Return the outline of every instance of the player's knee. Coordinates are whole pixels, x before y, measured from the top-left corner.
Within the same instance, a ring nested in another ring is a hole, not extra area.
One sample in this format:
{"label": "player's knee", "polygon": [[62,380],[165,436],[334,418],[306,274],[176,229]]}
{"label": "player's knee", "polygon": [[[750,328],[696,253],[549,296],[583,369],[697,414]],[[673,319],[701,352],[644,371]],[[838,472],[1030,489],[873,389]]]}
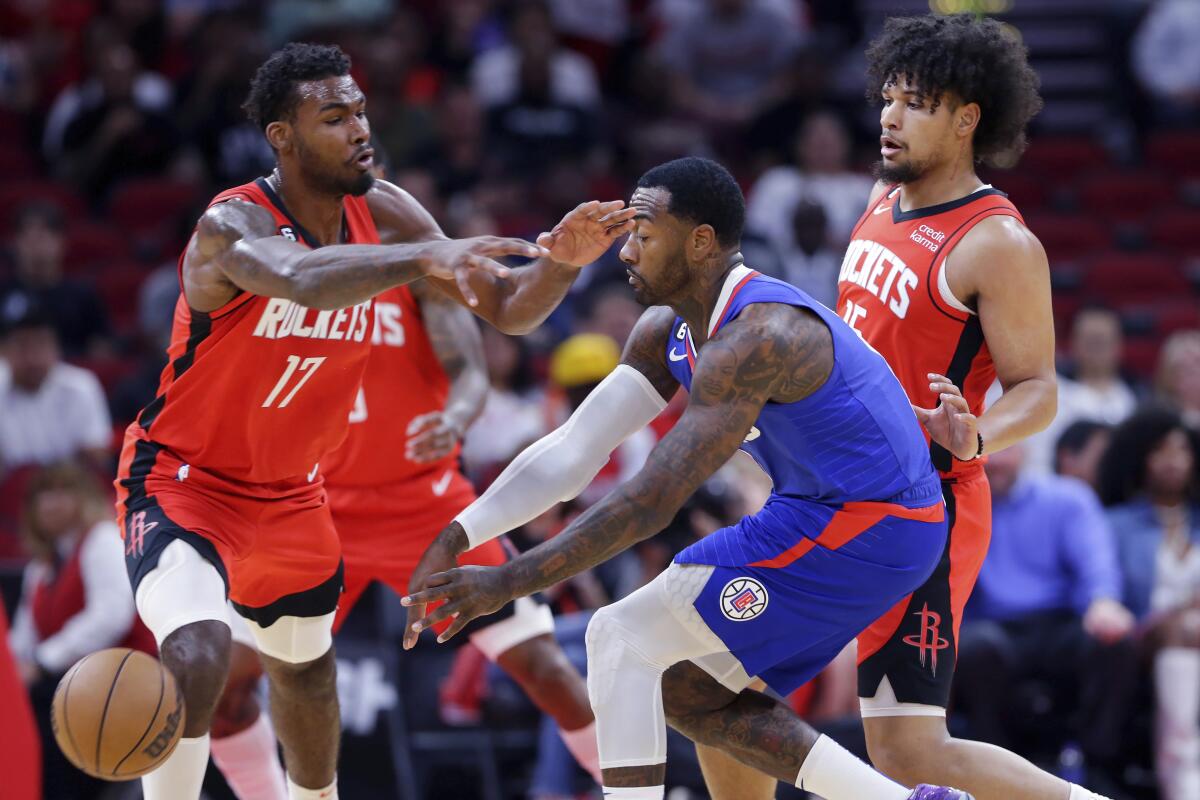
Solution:
{"label": "player's knee", "polygon": [[292,696],[319,697],[336,696],[336,661],[334,653],[332,648],[316,659],[301,663],[293,663],[265,656],[264,661],[275,691],[282,692]]}
{"label": "player's knee", "polygon": [[552,636],[542,635],[525,641],[502,654],[499,660],[500,665],[516,680],[524,685],[533,685],[549,688],[566,686],[580,679],[578,674]]}
{"label": "player's knee", "polygon": [[208,730],[226,679],[229,666],[231,643],[230,629],[227,624],[213,620],[206,620],[186,625],[169,634],[160,646],[160,657],[176,678],[184,697],[187,714],[184,737],[202,736]]}
{"label": "player's knee", "polygon": [[867,749],[873,766],[888,777],[906,786],[911,786],[932,780],[930,776],[940,772],[939,762],[952,756],[945,752],[951,741],[943,723],[939,732],[932,726],[918,730],[902,726],[902,718],[887,718],[888,722],[901,722],[882,731],[867,725]]}
{"label": "player's knee", "polygon": [[738,695],[721,685],[707,673],[689,661],[676,663],[663,673],[661,688],[665,714],[670,722],[683,724],[690,716],[709,713],[725,707],[736,700]]}

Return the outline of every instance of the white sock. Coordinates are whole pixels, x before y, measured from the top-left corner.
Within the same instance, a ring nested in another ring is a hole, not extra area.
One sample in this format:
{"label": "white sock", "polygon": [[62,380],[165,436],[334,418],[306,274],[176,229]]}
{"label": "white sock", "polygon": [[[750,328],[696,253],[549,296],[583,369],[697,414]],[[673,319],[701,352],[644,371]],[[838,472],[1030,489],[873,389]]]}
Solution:
{"label": "white sock", "polygon": [[664,785],[650,787],[603,787],[603,795],[606,800],[664,800]]}
{"label": "white sock", "polygon": [[572,731],[564,731],[560,729],[560,735],[565,745],[580,766],[591,775],[598,785],[602,783],[595,721],[586,726]]}
{"label": "white sock", "polygon": [[287,800],[287,791],[284,772],[278,756],[275,734],[265,713],[260,713],[254,724],[244,730],[227,737],[211,740],[211,753],[213,761],[221,771],[230,787],[239,800]]}
{"label": "white sock", "polygon": [[1068,800],[1110,800],[1102,796],[1076,784],[1071,784]]}
{"label": "white sock", "polygon": [[906,800],[911,794],[910,790],[890,780],[856,757],[827,736],[821,734],[802,764],[795,784],[798,788],[818,795],[828,800],[857,800],[862,797],[874,800]]}
{"label": "white sock", "polygon": [[199,800],[204,777],[209,760],[210,736],[206,734],[197,738],[181,738],[171,756],[156,770],[142,778],[143,800]]}
{"label": "white sock", "polygon": [[338,800],[337,785],[336,775],[333,783],[322,789],[309,789],[301,787],[294,783],[289,775],[287,778],[288,794],[290,800]]}
{"label": "white sock", "polygon": [[1155,659],[1154,668],[1158,738],[1156,759],[1163,800],[1189,800],[1200,796],[1200,649],[1173,647],[1162,648]]}

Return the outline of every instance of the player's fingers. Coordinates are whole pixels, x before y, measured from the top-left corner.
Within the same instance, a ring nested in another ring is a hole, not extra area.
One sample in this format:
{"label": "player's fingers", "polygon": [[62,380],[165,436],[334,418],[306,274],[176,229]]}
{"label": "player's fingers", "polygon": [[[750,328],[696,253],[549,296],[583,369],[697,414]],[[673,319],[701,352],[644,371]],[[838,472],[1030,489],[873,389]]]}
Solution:
{"label": "player's fingers", "polygon": [[969,412],[969,405],[965,399],[960,395],[948,393],[942,393],[940,396],[943,406],[950,408],[956,411],[965,412]]}
{"label": "player's fingers", "polygon": [[438,424],[441,420],[441,412],[430,412],[432,413],[423,414],[413,418],[407,427],[406,432],[409,436],[415,435]]}
{"label": "player's fingers", "polygon": [[952,383],[948,377],[939,373],[927,373],[927,379],[932,382],[945,383]]}
{"label": "player's fingers", "polygon": [[923,423],[933,418],[936,413],[936,409],[932,410],[921,407],[914,404],[910,404],[919,421]]}
{"label": "player's fingers", "polygon": [[421,630],[433,627],[457,615],[462,611],[462,601],[447,603],[438,607],[417,622]]}
{"label": "player's fingers", "polygon": [[403,649],[408,650],[415,645],[419,635],[418,630],[414,627],[425,615],[426,604],[416,604],[408,607],[402,645]]}
{"label": "player's fingers", "polygon": [[599,224],[615,224],[633,219],[637,212],[637,208],[622,208],[605,214],[598,219]]}
{"label": "player's fingers", "polygon": [[478,298],[470,286],[469,278],[470,276],[470,269],[465,266],[455,267],[454,274],[454,278],[459,290],[469,307],[474,307],[478,305]]}
{"label": "player's fingers", "polygon": [[943,393],[959,395],[961,396],[961,391],[958,387],[951,383],[939,382],[930,383],[930,389],[935,392],[940,394]]}
{"label": "player's fingers", "polygon": [[477,254],[494,257],[510,255],[531,258],[543,257],[549,254],[546,248],[519,238],[501,237],[485,237],[478,248],[474,248]]}
{"label": "player's fingers", "polygon": [[450,626],[437,638],[438,643],[444,643],[462,631],[465,626],[471,622],[474,618],[466,613],[460,613],[454,620]]}
{"label": "player's fingers", "polygon": [[554,231],[540,233],[537,238],[537,244],[547,249],[548,250],[552,248],[557,239],[557,232]]}
{"label": "player's fingers", "polygon": [[627,221],[617,225],[611,226],[605,230],[605,235],[611,239],[615,239],[629,233],[634,229],[635,225],[634,221]]}
{"label": "player's fingers", "polygon": [[617,200],[606,201],[598,202],[597,207],[597,212],[601,215],[608,215],[621,210],[626,206],[624,200],[617,199]]}

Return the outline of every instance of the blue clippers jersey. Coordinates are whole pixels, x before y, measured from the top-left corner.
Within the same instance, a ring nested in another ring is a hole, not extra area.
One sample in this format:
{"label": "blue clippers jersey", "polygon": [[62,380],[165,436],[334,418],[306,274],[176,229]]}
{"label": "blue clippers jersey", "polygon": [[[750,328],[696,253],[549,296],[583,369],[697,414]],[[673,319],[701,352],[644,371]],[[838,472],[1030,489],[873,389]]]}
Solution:
{"label": "blue clippers jersey", "polygon": [[[831,331],[835,356],[834,366],[826,382],[813,394],[795,403],[767,403],[741,448],[750,454],[773,480],[773,497],[795,498],[833,505],[859,501],[891,502],[915,509],[941,501],[940,482],[930,462],[928,446],[902,386],[883,359],[832,311],[787,283],[739,266],[729,274],[709,324],[709,340],[749,304],[771,302],[806,308],[819,316]],[[667,346],[667,363],[673,375],[690,391],[697,352],[685,322],[676,316]]]}

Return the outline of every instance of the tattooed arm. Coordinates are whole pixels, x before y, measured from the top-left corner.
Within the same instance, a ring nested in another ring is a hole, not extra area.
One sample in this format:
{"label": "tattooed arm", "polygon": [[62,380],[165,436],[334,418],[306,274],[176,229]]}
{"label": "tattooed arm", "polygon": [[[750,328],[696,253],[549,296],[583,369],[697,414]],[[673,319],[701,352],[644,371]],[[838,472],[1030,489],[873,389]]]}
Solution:
{"label": "tattooed arm", "polygon": [[451,453],[469,426],[482,412],[487,396],[489,384],[481,336],[476,322],[468,311],[421,281],[411,285],[410,290],[419,303],[423,324],[435,354],[451,383],[444,408],[413,418],[408,427],[406,457],[417,462],[436,462]]}
{"label": "tattooed arm", "polygon": [[448,639],[473,618],[496,610],[513,597],[528,595],[600,563],[662,529],[694,491],[736,452],[768,399],[789,402],[801,399],[822,386],[833,368],[832,338],[825,324],[809,311],[773,304],[750,305],[738,319],[703,346],[693,379],[690,402],[680,420],[655,448],[641,471],[578,518],[563,532],[500,568],[460,568],[429,577],[427,589],[404,598],[408,605],[444,599],[449,601],[416,625],[423,628],[456,614],[457,618],[440,640]]}

